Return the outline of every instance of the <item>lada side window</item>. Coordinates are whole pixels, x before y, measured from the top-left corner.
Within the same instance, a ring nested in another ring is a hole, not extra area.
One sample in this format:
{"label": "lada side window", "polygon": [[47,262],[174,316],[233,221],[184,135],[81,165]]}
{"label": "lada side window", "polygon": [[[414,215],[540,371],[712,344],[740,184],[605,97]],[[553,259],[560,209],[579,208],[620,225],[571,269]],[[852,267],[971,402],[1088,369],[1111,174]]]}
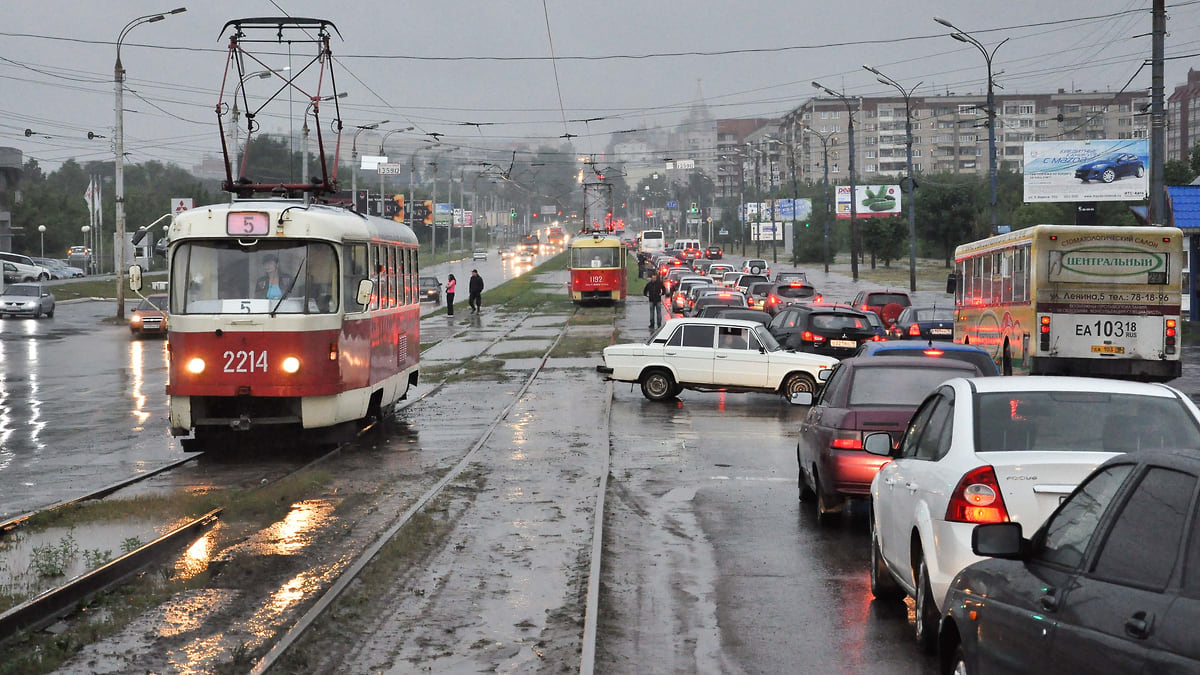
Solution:
{"label": "lada side window", "polygon": [[667,345],[677,347],[682,346],[683,340],[684,327],[678,327],[667,341]]}
{"label": "lada side window", "polygon": [[697,347],[712,348],[714,343],[715,326],[707,325],[685,325],[683,328],[683,341],[682,346],[689,347]]}
{"label": "lada side window", "polygon": [[744,328],[721,326],[719,329],[719,346],[721,349],[738,350],[746,350],[748,345],[747,336],[747,330]]}
{"label": "lada side window", "polygon": [[1101,517],[1132,469],[1134,465],[1118,464],[1096,473],[1063,504],[1047,523],[1035,544],[1036,558],[1047,563],[1073,569],[1079,565],[1096,530]]}

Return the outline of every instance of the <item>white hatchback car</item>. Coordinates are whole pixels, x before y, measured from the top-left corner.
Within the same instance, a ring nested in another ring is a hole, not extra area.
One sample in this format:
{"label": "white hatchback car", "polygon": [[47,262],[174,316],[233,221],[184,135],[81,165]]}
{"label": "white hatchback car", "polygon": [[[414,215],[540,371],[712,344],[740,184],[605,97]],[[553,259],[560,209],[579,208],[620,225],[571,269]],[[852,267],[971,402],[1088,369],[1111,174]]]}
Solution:
{"label": "white hatchback car", "polygon": [[937,387],[914,413],[901,440],[894,449],[888,433],[869,434],[863,441],[866,451],[894,458],[877,472],[871,484],[871,589],[876,598],[894,600],[910,594],[916,602],[916,636],[927,650],[934,648],[942,606],[950,583],[961,569],[982,559],[971,552],[972,531],[978,523],[1015,521],[1033,532],[1093,469],[1115,454],[1158,448],[1200,448],[1200,410],[1182,392],[1165,385],[1101,379],[1049,376],[954,378]]}
{"label": "white hatchback car", "polygon": [[473,253],[473,260],[488,260],[488,253],[486,249],[475,249]]}
{"label": "white hatchback car", "polygon": [[762,324],[755,321],[714,318],[677,318],[667,321],[647,342],[612,345],[603,350],[604,365],[596,368],[610,380],[639,383],[643,394],[647,399],[658,401],[674,398],[683,390],[776,393],[788,398],[795,393],[817,391],[820,371],[832,368],[839,361],[831,357],[783,350]]}

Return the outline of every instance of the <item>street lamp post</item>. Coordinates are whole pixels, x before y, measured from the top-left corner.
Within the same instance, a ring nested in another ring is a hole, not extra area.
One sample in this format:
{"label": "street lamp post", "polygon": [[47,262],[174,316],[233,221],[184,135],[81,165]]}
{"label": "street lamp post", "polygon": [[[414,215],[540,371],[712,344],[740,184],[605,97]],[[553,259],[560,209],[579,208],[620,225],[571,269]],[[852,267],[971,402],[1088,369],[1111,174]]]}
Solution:
{"label": "street lamp post", "polygon": [[911,95],[923,82],[919,82],[907,91],[896,81],[870,66],[864,65],[865,69],[876,75],[879,82],[893,87],[898,90],[904,100],[906,117],[905,129],[906,133],[907,203],[910,248],[909,255],[910,271],[909,277],[910,285],[910,291],[916,292],[916,274],[915,270],[916,260],[915,205],[915,184],[913,174],[913,149],[912,120],[910,103]]}
{"label": "street lamp post", "polygon": [[793,227],[792,238],[792,266],[798,265],[799,261],[799,233],[798,229],[799,223],[798,212],[799,208],[798,191],[798,181],[797,168],[795,162],[795,133],[797,124],[793,123],[789,128],[789,139],[787,143],[792,180],[792,223]]}
{"label": "street lamp post", "polygon": [[[386,158],[385,149],[386,140],[393,134],[407,132],[416,128],[411,126],[403,129],[395,129],[387,131],[382,137],[379,150],[378,155]],[[384,175],[381,171],[379,174],[380,186],[380,217],[383,213],[384,187]]]}
{"label": "street lamp post", "polygon": [[955,32],[950,35],[955,40],[972,45],[979,50],[985,59],[987,70],[987,113],[990,197],[991,233],[995,234],[997,230],[997,163],[995,141],[995,123],[996,119],[994,93],[992,62],[995,53],[1009,38],[1005,38],[989,52],[980,41],[955,26],[947,20],[937,17],[933,17],[936,22],[951,29]]}
{"label": "street lamp post", "polygon": [[358,171],[357,150],[357,138],[362,132],[376,129],[380,126],[389,123],[390,119],[369,124],[356,126],[356,130],[353,137],[352,148],[352,199],[356,199],[357,189],[357,175]]}
{"label": "street lamp post", "polygon": [[808,127],[804,127],[804,131],[816,136],[822,142],[824,171],[823,184],[823,191],[825,198],[826,215],[824,219],[824,272],[829,273],[829,237],[833,206],[829,193],[828,143],[832,134],[822,134]]}
{"label": "street lamp post", "polygon": [[44,249],[44,234],[46,230],[46,225],[40,225],[37,227],[40,237],[40,248],[41,250],[40,257],[45,258]]}
{"label": "street lamp post", "polygon": [[[85,266],[85,274],[92,274],[96,272],[96,254],[92,253],[88,256]],[[85,241],[90,242],[89,235],[91,228],[88,224],[81,227],[81,232]]]}
{"label": "street lamp post", "polygon": [[121,60],[120,51],[124,39],[131,30],[140,25],[164,20],[167,14],[178,14],[186,11],[186,7],[179,7],[168,12],[145,15],[135,18],[126,24],[119,34],[116,49],[116,58],[114,66],[115,116],[114,144],[115,148],[115,205],[117,306],[116,317],[124,320],[125,286],[124,254],[125,250],[125,223],[123,165],[124,146],[123,139],[123,84],[125,73]]}
{"label": "street lamp post", "polygon": [[854,281],[858,281],[858,267],[859,247],[857,221],[854,124],[854,111],[851,99],[843,94],[832,90],[813,80],[812,85],[829,95],[838,99],[846,106],[848,113],[848,126],[850,189],[850,223],[849,227],[852,277]]}

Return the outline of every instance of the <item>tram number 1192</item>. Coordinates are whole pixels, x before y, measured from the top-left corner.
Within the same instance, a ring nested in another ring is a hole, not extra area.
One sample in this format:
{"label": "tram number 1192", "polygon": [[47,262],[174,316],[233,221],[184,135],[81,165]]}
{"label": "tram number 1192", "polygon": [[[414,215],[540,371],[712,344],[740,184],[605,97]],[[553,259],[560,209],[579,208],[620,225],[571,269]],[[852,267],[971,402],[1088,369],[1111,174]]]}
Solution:
{"label": "tram number 1192", "polygon": [[222,354],[225,361],[223,371],[229,373],[241,373],[268,372],[268,355],[266,351],[257,352],[253,350],[239,350],[237,351],[226,351]]}

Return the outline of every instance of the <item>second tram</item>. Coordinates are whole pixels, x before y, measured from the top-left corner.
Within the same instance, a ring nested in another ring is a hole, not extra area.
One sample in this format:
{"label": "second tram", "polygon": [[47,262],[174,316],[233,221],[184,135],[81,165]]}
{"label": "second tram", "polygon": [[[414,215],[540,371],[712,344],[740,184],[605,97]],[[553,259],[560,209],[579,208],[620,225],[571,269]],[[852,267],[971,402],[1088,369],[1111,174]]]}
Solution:
{"label": "second tram", "polygon": [[576,304],[591,302],[616,302],[625,300],[627,289],[626,250],[618,237],[612,235],[583,233],[571,239],[568,246],[569,295]]}
{"label": "second tram", "polygon": [[402,223],[300,200],[262,199],[214,205],[186,211],[175,218],[170,231],[169,417],[172,435],[195,434],[188,449],[200,449],[229,439],[274,438],[283,430],[314,431],[352,423],[360,426],[383,415],[418,382],[419,343],[418,242],[411,229]]}

